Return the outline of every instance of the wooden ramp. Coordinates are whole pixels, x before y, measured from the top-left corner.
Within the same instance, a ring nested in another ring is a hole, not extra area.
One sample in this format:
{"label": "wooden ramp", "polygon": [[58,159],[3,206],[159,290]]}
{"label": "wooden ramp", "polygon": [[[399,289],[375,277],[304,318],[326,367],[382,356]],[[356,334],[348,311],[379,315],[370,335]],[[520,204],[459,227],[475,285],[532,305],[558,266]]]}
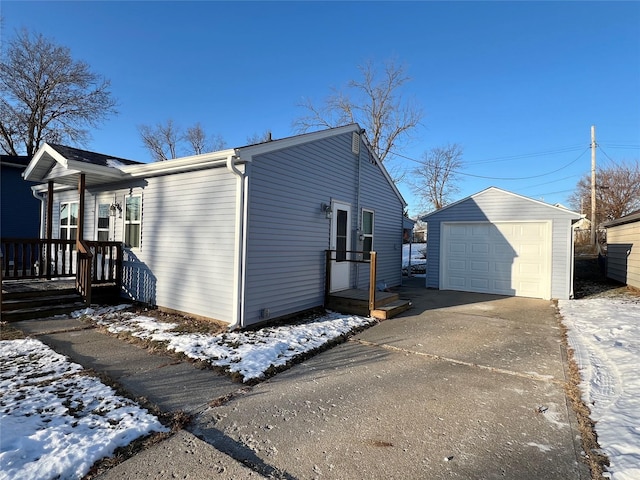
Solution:
{"label": "wooden ramp", "polygon": [[350,289],[329,293],[328,302],[326,308],[339,312],[363,316],[371,316],[380,320],[385,320],[393,317],[397,315],[411,307],[411,300],[400,299],[399,293],[375,291],[375,308],[369,311],[369,290]]}

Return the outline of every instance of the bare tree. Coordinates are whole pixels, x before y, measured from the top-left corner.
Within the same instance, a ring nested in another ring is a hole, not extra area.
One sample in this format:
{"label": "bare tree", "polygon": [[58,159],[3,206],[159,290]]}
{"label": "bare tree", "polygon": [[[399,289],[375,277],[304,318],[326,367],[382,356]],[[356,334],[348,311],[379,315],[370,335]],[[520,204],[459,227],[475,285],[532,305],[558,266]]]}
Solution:
{"label": "bare tree", "polygon": [[272,133],[270,130],[266,130],[261,134],[255,133],[252,135],[247,137],[247,145],[251,145],[268,142],[272,141]]}
{"label": "bare tree", "polygon": [[317,128],[329,128],[352,123],[359,123],[366,131],[372,147],[378,158],[383,162],[388,156],[392,156],[395,150],[401,148],[404,141],[408,140],[413,129],[419,125],[423,115],[421,109],[413,102],[402,98],[402,89],[410,79],[402,65],[398,65],[394,60],[385,61],[382,71],[378,71],[375,65],[370,61],[358,67],[362,78],[348,82],[347,89],[352,95],[334,89],[321,106],[315,105],[310,99],[306,99],[299,105],[307,110],[309,114],[294,121],[294,128],[301,133]]}
{"label": "bare tree", "polygon": [[150,152],[154,161],[163,161],[176,158],[183,153],[187,155],[196,155],[212,151],[223,149],[225,146],[225,140],[219,135],[207,136],[199,121],[183,133],[182,129],[174,123],[173,119],[168,119],[163,123],[159,123],[154,126],[144,125],[139,125],[138,130],[144,145]]}
{"label": "bare tree", "polygon": [[[607,168],[598,168],[596,174],[596,226],[604,222],[622,217],[640,208],[640,163],[636,160],[632,162],[622,162]],[[570,205],[577,211],[586,214],[586,218],[591,218],[591,181],[590,174],[586,174],[577,183],[576,189],[569,198]]]}
{"label": "bare tree", "polygon": [[162,161],[177,158],[177,145],[181,135],[174,124],[173,120],[169,119],[164,124],[158,123],[154,128],[147,125],[140,125],[138,128],[140,135],[145,147],[148,149],[155,161]]}
{"label": "bare tree", "polygon": [[459,177],[458,173],[463,165],[463,150],[461,146],[455,143],[440,147],[436,147],[424,153],[419,166],[414,169],[412,178],[409,182],[414,192],[424,203],[424,207],[431,206],[436,209],[440,209],[448,203],[453,195],[459,192],[459,188],[457,184]]}
{"label": "bare tree", "polygon": [[87,127],[95,127],[110,115],[116,113],[116,103],[111,94],[109,81],[91,71],[85,62],[73,60],[69,49],[55,44],[40,34],[32,35],[26,30],[21,30],[8,44],[0,62],[0,148],[9,155],[17,155],[22,152],[32,156],[45,141],[58,142],[85,143],[90,136]]}

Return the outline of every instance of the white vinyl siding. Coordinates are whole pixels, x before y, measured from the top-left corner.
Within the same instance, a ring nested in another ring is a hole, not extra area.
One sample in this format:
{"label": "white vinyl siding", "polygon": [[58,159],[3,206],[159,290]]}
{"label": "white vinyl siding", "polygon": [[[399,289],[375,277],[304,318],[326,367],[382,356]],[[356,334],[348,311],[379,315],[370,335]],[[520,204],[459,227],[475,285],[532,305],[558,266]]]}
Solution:
{"label": "white vinyl siding", "polygon": [[142,224],[143,240],[140,249],[129,252],[125,272],[133,292],[150,298],[151,304],[233,323],[234,280],[234,250],[236,243],[235,217],[236,177],[223,168],[212,169],[147,178],[145,187],[132,189],[134,196],[143,192],[143,205]]}
{"label": "white vinyl siding", "polygon": [[[377,165],[370,161],[367,149],[362,144],[358,158],[351,151],[352,134],[344,134],[255,157],[249,167],[248,243],[246,260],[245,325],[267,320],[262,315],[265,310],[274,318],[322,305],[324,301],[325,253],[330,244],[330,222],[320,206],[334,201],[351,205],[351,233],[359,229],[361,208],[366,208],[375,212],[374,234],[381,278],[391,286],[400,284],[401,269],[402,203]],[[369,271],[366,264],[352,264],[351,284],[359,288],[367,288]],[[361,193],[359,204],[357,195],[358,159],[360,163]],[[350,250],[360,250],[357,236],[353,233]]]}

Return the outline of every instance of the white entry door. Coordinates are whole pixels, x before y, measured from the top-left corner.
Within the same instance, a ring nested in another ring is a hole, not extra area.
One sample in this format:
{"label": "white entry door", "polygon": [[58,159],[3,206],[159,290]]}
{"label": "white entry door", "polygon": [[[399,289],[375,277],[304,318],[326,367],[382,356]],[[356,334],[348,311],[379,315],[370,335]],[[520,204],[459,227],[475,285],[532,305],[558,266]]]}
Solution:
{"label": "white entry door", "polygon": [[333,202],[332,208],[331,231],[331,244],[330,248],[336,252],[332,255],[331,276],[331,291],[333,292],[350,288],[350,271],[351,262],[346,261],[350,255],[347,251],[351,249],[351,222],[350,205],[337,202]]}

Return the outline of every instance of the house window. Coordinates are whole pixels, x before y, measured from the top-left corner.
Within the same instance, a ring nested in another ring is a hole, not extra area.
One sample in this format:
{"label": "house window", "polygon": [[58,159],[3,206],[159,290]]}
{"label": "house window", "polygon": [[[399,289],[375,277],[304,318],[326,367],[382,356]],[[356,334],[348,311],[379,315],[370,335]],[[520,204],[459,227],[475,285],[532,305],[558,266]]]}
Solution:
{"label": "house window", "polygon": [[109,210],[110,204],[99,204],[98,207],[97,230],[97,241],[109,241]]}
{"label": "house window", "polygon": [[77,202],[60,203],[60,229],[59,238],[62,240],[73,240],[77,239],[78,223],[79,203]]}
{"label": "house window", "polygon": [[373,249],[373,238],[374,216],[374,212],[367,210],[363,210],[362,215],[362,221],[361,232],[363,244],[362,248],[365,253],[363,255],[363,259],[368,260],[370,259],[370,253]]}
{"label": "house window", "polygon": [[141,244],[141,232],[142,196],[127,196],[125,206],[125,246],[133,248],[139,248]]}

